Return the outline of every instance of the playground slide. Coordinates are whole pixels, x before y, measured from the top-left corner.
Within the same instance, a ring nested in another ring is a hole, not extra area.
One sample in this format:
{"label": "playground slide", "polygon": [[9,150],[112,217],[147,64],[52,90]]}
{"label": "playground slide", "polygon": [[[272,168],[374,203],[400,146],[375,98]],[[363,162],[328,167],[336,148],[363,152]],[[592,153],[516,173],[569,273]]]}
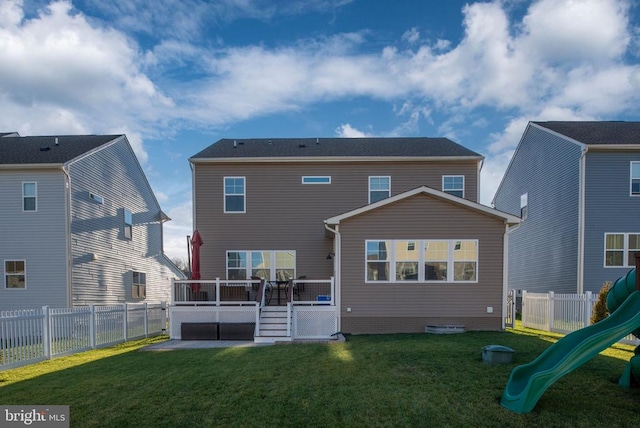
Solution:
{"label": "playground slide", "polygon": [[640,291],[632,291],[612,314],[600,322],[574,332],[564,337],[549,347],[536,359],[530,363],[516,367],[512,372],[510,376],[501,400],[501,405],[512,411],[520,413],[527,413],[532,410],[544,392],[557,380],[586,362],[602,351],[629,334],[640,328]]}

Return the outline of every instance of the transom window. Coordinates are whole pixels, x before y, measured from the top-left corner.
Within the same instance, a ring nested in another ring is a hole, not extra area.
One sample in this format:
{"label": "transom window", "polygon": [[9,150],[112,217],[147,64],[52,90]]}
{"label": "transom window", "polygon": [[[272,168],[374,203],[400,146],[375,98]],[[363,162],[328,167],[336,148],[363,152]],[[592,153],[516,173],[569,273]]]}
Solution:
{"label": "transom window", "polygon": [[37,211],[37,182],[22,182],[23,204],[23,211]]}
{"label": "transom window", "polygon": [[296,251],[277,251],[269,250],[261,251],[257,250],[255,251],[227,251],[227,279],[234,280],[244,280],[254,277],[264,278],[269,281],[278,280],[285,281],[296,277]]}
{"label": "transom window", "polygon": [[442,176],[442,188],[444,192],[460,197],[464,198],[464,176],[460,175],[454,176]]}
{"label": "transom window", "polygon": [[142,272],[132,271],[132,298],[142,298],[140,299],[146,298],[146,274]]}
{"label": "transom window", "polygon": [[5,260],[4,264],[5,288],[10,289],[26,289],[26,262],[23,260]]}
{"label": "transom window", "polygon": [[303,176],[302,179],[302,184],[331,184],[331,177],[329,176]]}
{"label": "transom window", "polygon": [[635,267],[635,255],[640,252],[640,234],[636,233],[605,233],[605,259],[604,261],[605,267]]}
{"label": "transom window", "polygon": [[386,198],[390,197],[390,181],[391,177],[387,176],[369,176],[369,203],[373,203]]}
{"label": "transom window", "polygon": [[640,196],[640,162],[634,161],[630,163],[630,189],[631,195]]}
{"label": "transom window", "polygon": [[246,211],[245,200],[246,192],[245,181],[245,177],[224,177],[224,213],[243,213]]}
{"label": "transom window", "polygon": [[367,240],[366,245],[366,282],[389,282],[393,277],[395,282],[411,281],[416,282],[477,282],[478,262],[478,240]]}

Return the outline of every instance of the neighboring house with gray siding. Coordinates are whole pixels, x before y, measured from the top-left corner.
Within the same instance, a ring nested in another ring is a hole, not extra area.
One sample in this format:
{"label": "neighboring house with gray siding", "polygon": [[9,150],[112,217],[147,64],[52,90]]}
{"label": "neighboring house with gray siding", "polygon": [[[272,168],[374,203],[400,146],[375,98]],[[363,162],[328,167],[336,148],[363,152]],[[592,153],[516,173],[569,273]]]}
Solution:
{"label": "neighboring house with gray siding", "polygon": [[522,224],[511,232],[509,242],[509,287],[534,292],[580,293],[585,291],[598,292],[605,281],[614,281],[635,266],[634,256],[640,247],[640,122],[529,122],[493,200],[493,206],[499,210],[523,216]]}
{"label": "neighboring house with gray siding", "polygon": [[519,218],[479,204],[479,176],[484,157],[445,138],[323,138],[319,139],[277,139],[221,140],[192,157],[194,226],[205,242],[200,250],[202,279],[246,280],[257,276],[269,281],[294,278],[319,279],[334,278],[338,330],[348,333],[419,332],[430,324],[458,324],[472,330],[498,330],[504,327],[506,229],[519,222]]}
{"label": "neighboring house with gray siding", "polygon": [[153,303],[171,300],[171,279],[185,277],[163,253],[162,223],[168,219],[163,213],[125,135],[56,136],[19,137],[15,132],[0,136],[0,232],[1,239],[0,252],[2,283],[0,290],[0,310],[31,308],[44,306],[59,307],[92,304],[113,304],[126,302]]}

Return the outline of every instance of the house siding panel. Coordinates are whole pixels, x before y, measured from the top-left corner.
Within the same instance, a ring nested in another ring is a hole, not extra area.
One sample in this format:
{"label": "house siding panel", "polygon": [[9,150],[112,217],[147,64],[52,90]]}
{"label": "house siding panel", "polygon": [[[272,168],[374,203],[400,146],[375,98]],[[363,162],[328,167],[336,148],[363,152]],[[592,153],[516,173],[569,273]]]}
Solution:
{"label": "house siding panel", "polygon": [[[0,230],[1,241],[0,248],[0,296],[0,311],[5,310],[42,307],[44,305],[67,307],[68,288],[67,267],[67,242],[65,226],[66,211],[65,196],[65,175],[61,169],[53,170],[6,170],[0,171]],[[4,260],[26,260],[26,289],[5,289]],[[37,212],[22,212],[22,183],[26,181],[37,182]]]}
{"label": "house siding panel", "polygon": [[552,290],[571,294],[577,292],[578,248],[579,182],[581,146],[531,125],[527,129],[498,190],[494,199],[494,205],[499,210],[520,216],[520,196],[528,192],[528,216],[517,229],[510,234],[509,244],[508,288],[526,290],[532,292],[546,292]]}
{"label": "house siding panel", "polygon": [[599,151],[590,149],[586,156],[585,227],[585,250],[584,287],[585,291],[598,292],[605,281],[613,281],[628,272],[629,268],[604,268],[604,233],[640,233],[640,196],[630,196],[630,161],[640,161],[640,154],[636,151]]}
{"label": "house siding panel", "polygon": [[[152,302],[171,301],[171,278],[175,277],[162,253],[162,226],[160,222],[160,208],[126,139],[122,139],[70,165],[69,170],[71,178],[72,206],[73,305],[95,304],[112,304],[126,302]],[[144,272],[146,276],[146,299],[132,299],[132,270]],[[132,240],[124,237],[124,208],[131,210],[133,219]],[[100,204],[88,198],[90,192],[104,197],[104,204]]]}
{"label": "house siding panel", "polygon": [[[477,213],[469,209],[425,195],[417,195],[395,203],[347,220],[340,224],[342,240],[342,259],[341,302],[342,331],[349,333],[376,333],[422,331],[427,324],[464,324],[469,330],[500,329],[503,298],[503,240],[505,228],[503,220]],[[478,283],[365,283],[365,242],[370,239],[477,239],[479,248]],[[487,314],[487,307],[493,307],[493,314]],[[347,306],[351,308],[351,312],[346,311]]]}
{"label": "house siding panel", "polygon": [[[194,195],[195,227],[202,235],[204,242],[201,252],[203,278],[226,277],[225,250],[297,250],[297,276],[304,275],[310,278],[326,278],[332,275],[333,265],[325,256],[333,247],[333,241],[324,228],[322,220],[368,204],[368,176],[391,176],[391,194],[393,195],[424,185],[441,190],[443,175],[465,175],[465,197],[477,202],[478,161],[434,161],[429,162],[331,162],[195,163]],[[223,180],[225,176],[246,176],[246,214],[223,214]],[[301,176],[331,176],[331,185],[302,185]]]}

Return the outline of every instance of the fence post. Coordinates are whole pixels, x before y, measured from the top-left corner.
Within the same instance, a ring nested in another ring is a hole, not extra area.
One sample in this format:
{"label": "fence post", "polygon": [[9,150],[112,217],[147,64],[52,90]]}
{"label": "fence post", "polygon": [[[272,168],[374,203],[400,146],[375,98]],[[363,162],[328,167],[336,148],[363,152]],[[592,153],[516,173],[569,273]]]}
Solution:
{"label": "fence post", "polygon": [[167,333],[168,316],[168,312],[167,305],[165,301],[161,301],[161,321],[162,325],[161,332],[163,335]]}
{"label": "fence post", "polygon": [[215,280],[216,284],[215,283],[216,295],[216,306],[219,306],[220,304],[220,279],[218,276]]}
{"label": "fence post", "polygon": [[49,306],[43,306],[42,308],[43,320],[42,318],[43,326],[43,339],[42,337],[43,345],[43,356],[48,359],[52,359],[51,352],[52,347],[51,340],[51,331],[50,327],[51,327],[50,321]]}
{"label": "fence post", "polygon": [[550,290],[549,295],[549,314],[548,331],[552,332],[554,327],[554,311],[555,313],[554,306],[554,292]]}
{"label": "fence post", "polygon": [[96,344],[95,313],[95,305],[91,304],[90,307],[90,318],[89,327],[90,343],[91,349],[95,349],[96,348]]}
{"label": "fence post", "polygon": [[589,326],[591,322],[590,322],[592,315],[593,308],[592,303],[592,292],[587,290],[586,294],[586,298],[584,316],[585,316],[584,323],[584,327]]}
{"label": "fence post", "polygon": [[128,340],[128,327],[127,323],[128,319],[128,312],[127,303],[123,303],[122,308],[123,306],[123,338],[125,342]]}
{"label": "fence post", "polygon": [[527,325],[527,313],[525,309],[526,307],[526,299],[527,291],[523,289],[522,291],[521,289],[521,317],[522,327],[526,327]]}
{"label": "fence post", "polygon": [[148,305],[145,301],[144,306],[144,333],[145,337],[148,337]]}

